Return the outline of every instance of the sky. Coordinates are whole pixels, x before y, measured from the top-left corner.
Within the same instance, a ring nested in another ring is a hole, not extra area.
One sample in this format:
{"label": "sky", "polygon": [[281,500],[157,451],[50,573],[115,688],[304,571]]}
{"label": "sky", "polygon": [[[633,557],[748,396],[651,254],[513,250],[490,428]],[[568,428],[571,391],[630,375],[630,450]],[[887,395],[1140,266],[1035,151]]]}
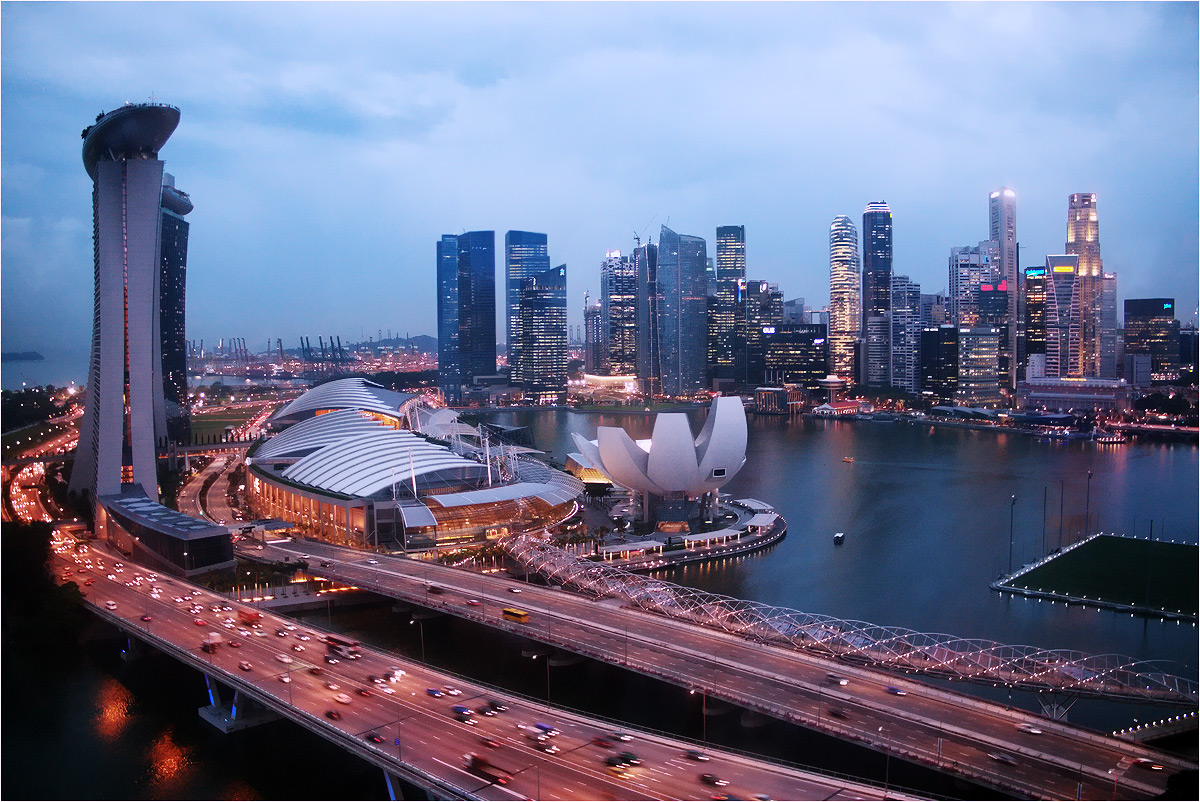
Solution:
{"label": "sky", "polygon": [[0,322],[3,350],[87,353],[93,298],[90,181],[82,166],[80,132],[102,111],[152,98],[181,108],[181,123],[159,155],[191,200],[186,333],[194,340],[244,337],[251,350],[337,334],[345,343],[384,332],[436,335],[435,244],[441,234],[496,230],[498,299],[503,297],[503,234],[509,228],[547,233],[551,264],[567,263],[569,324],[580,325],[585,290],[598,297],[599,266],[607,250],[632,251],[635,235],[657,242],[661,225],[705,238],[712,257],[717,225],[746,226],[748,273],[819,309],[828,302],[828,231],[836,214],[861,222],[865,204],[884,199],[893,210],[894,268],[932,293],[946,288],[949,249],[988,238],[988,193],[1005,185],[1017,191],[1017,232],[1024,267],[1064,250],[1068,195],[1096,192],[1104,267],[1118,274],[1119,298],[1174,296],[1183,322],[1195,321],[1198,290],[1198,20],[1196,3],[230,3],[0,3]]}

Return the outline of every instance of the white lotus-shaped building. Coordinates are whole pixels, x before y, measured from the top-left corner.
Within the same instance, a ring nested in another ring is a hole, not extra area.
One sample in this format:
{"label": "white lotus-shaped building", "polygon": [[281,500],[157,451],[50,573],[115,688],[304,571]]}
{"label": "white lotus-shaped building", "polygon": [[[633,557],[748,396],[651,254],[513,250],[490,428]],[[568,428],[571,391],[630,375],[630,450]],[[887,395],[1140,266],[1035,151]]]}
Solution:
{"label": "white lotus-shaped building", "polygon": [[[583,456],[616,484],[634,492],[660,498],[694,498],[713,493],[725,484],[742,468],[746,460],[747,426],[744,408],[740,398],[723,396],[713,399],[707,419],[699,435],[694,438],[687,416],[682,413],[662,413],[657,415],[650,440],[633,441],[623,429],[615,427],[597,427],[597,440],[590,441],[576,433],[572,435]],[[651,505],[646,497],[643,508],[648,512]]]}

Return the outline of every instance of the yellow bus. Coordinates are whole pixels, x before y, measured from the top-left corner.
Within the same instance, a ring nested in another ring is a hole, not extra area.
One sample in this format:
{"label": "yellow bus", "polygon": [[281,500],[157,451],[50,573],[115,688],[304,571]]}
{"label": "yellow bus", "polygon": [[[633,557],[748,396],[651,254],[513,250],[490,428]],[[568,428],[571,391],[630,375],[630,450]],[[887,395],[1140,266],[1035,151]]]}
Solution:
{"label": "yellow bus", "polygon": [[502,618],[519,623],[528,623],[529,619],[529,613],[515,608],[504,608],[502,611]]}

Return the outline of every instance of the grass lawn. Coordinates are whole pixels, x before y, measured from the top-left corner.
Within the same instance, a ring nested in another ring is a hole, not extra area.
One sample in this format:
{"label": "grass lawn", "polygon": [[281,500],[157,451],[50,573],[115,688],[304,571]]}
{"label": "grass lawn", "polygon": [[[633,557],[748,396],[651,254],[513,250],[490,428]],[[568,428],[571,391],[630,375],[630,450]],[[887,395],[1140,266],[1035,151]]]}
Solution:
{"label": "grass lawn", "polygon": [[1010,583],[1015,587],[1124,604],[1196,615],[1200,581],[1198,573],[1198,547],[1194,545],[1150,541],[1104,535],[1061,555]]}
{"label": "grass lawn", "polygon": [[210,413],[202,412],[194,412],[191,417],[191,426],[193,441],[198,443],[211,436],[220,437],[227,426],[239,426],[261,411],[261,407],[240,407]]}

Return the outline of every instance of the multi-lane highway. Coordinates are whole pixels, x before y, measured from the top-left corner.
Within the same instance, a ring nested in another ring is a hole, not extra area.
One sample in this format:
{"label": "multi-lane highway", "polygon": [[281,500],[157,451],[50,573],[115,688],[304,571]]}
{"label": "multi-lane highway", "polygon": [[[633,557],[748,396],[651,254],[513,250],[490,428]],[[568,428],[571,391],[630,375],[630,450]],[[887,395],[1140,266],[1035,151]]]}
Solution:
{"label": "multi-lane highway", "polygon": [[[307,560],[313,572],[372,591],[526,635],[531,638],[631,668],[787,720],[797,722],[1014,793],[1052,798],[1140,798],[1162,793],[1168,774],[1195,766],[1152,749],[878,671],[859,668],[822,657],[747,641],[732,635],[620,606],[616,600],[597,600],[557,589],[540,587],[410,559],[381,556],[310,541],[276,543],[246,556],[274,560]],[[530,613],[529,624],[519,624],[503,619],[501,609],[515,605]],[[1151,764],[1165,767],[1158,771],[1145,767]]]}
{"label": "multi-lane highway", "polygon": [[[68,541],[58,541],[51,566],[61,581],[76,581],[97,613],[139,638],[157,646],[380,766],[412,777],[410,769],[430,779],[440,793],[488,799],[708,799],[714,792],[743,797],[760,794],[772,798],[881,798],[881,790],[857,783],[801,772],[717,750],[707,750],[703,761],[687,755],[693,744],[629,730],[627,742],[610,736],[613,726],[483,688],[386,653],[364,648],[361,659],[327,663],[323,630],[263,612],[259,628],[241,623],[237,612],[244,608],[221,596],[173,578],[153,575],[93,543],[87,554],[77,554]],[[477,753],[512,776],[502,787],[465,768],[463,755]],[[626,751],[634,753],[640,765],[610,768],[606,762]],[[561,731],[543,741],[533,740],[541,723]],[[492,699],[507,709],[490,716],[477,711]],[[375,682],[397,666],[406,673],[398,682]],[[470,707],[472,722],[457,721],[452,706]],[[210,654],[201,644],[214,631],[220,644]],[[727,785],[710,785],[700,779],[704,773]]]}

